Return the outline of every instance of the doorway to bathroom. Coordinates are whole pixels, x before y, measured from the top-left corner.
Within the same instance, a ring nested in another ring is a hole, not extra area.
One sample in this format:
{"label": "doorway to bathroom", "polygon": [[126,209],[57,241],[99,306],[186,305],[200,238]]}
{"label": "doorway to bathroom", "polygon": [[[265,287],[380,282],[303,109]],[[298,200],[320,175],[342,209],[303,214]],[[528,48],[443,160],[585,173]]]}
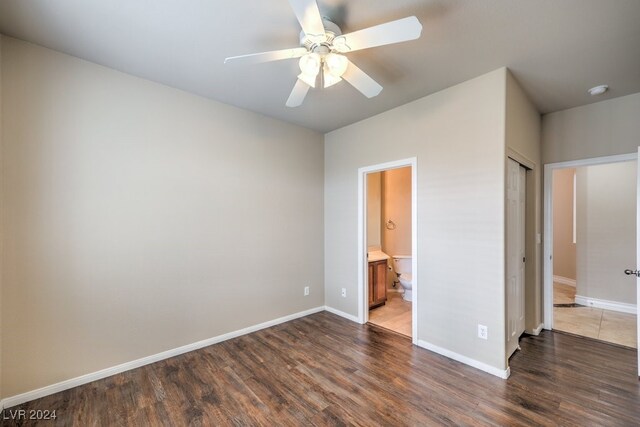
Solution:
{"label": "doorway to bathroom", "polygon": [[359,273],[359,322],[369,323],[407,336],[417,343],[417,226],[416,207],[417,193],[416,182],[417,174],[415,158],[375,165],[359,169],[359,247],[358,251]]}

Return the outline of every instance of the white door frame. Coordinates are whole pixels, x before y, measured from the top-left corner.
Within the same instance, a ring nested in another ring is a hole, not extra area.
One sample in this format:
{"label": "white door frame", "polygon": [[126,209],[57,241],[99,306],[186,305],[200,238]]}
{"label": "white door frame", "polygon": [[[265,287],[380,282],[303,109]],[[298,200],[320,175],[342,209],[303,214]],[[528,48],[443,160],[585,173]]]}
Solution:
{"label": "white door frame", "polygon": [[362,324],[368,322],[368,292],[367,281],[368,267],[366,254],[367,248],[366,235],[367,226],[366,219],[366,196],[367,192],[366,181],[366,174],[410,166],[412,177],[411,211],[412,223],[412,336],[412,342],[417,345],[418,339],[418,327],[417,323],[419,282],[418,281],[417,220],[417,157],[405,159],[364,167],[358,169],[358,252],[357,256],[358,268],[358,321]]}
{"label": "white door frame", "polygon": [[[525,262],[528,241],[526,232],[527,216],[527,173],[532,170],[508,156],[507,160],[506,171],[506,235],[505,241],[506,253],[505,261],[506,265],[505,273],[506,279],[505,283],[506,289],[506,340],[507,360],[519,347],[519,339],[526,329],[526,320],[525,316],[526,308],[526,266]],[[516,307],[514,308],[513,292],[510,288],[510,273],[513,267],[511,258],[514,248],[512,244],[513,230],[508,226],[515,220],[520,225],[515,227],[518,241],[515,249],[519,251],[516,261],[517,272],[518,276],[522,273],[518,287],[521,293],[519,298],[515,300]],[[518,183],[518,196],[517,217],[513,219],[509,204],[511,188],[510,184],[511,174],[511,161],[518,170],[516,179]],[[513,312],[518,312],[521,316],[516,325],[512,330]],[[524,195],[524,203],[521,203]]]}
{"label": "white door frame", "polygon": [[543,310],[544,328],[549,330],[553,329],[553,262],[552,258],[553,244],[553,223],[552,225],[553,212],[552,199],[553,201],[552,187],[553,171],[558,169],[573,168],[595,165],[608,164],[638,160],[638,153],[631,153],[629,154],[615,155],[588,159],[553,163],[544,165],[544,254],[543,258],[544,270],[543,278],[544,282],[544,299]]}

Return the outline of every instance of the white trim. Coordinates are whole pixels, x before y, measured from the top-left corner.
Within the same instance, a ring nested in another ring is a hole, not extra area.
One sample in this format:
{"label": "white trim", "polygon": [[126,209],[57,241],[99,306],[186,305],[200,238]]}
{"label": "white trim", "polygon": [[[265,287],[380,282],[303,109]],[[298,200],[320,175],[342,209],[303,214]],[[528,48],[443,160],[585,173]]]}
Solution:
{"label": "white trim", "polygon": [[[636,186],[636,270],[640,265],[640,171],[637,167]],[[636,307],[640,306],[640,277],[636,277]],[[636,327],[637,339],[636,343],[640,343],[640,317],[636,314]],[[640,349],[637,352],[637,362],[638,376],[640,379]],[[638,151],[636,154],[640,156],[640,147],[638,147]]]}
{"label": "white trim", "polygon": [[541,323],[534,329],[532,330],[525,330],[526,333],[530,335],[538,336],[542,330],[545,324]]}
{"label": "white trim", "polygon": [[412,176],[412,193],[411,197],[412,209],[412,291],[412,341],[415,345],[418,341],[418,288],[419,290],[418,281],[418,212],[417,208],[418,196],[417,189],[418,191],[417,158],[411,158]]}
{"label": "white trim", "polygon": [[[636,270],[640,265],[640,171],[637,167],[636,186]],[[640,306],[640,277],[636,277],[636,300],[637,306]],[[640,317],[636,316],[636,321],[637,343],[640,343]],[[638,376],[640,379],[640,349],[637,352],[637,360]],[[639,146],[637,154],[640,156],[640,148]]]}
{"label": "white trim", "polygon": [[326,311],[339,316],[356,323],[360,323],[358,317],[347,313],[328,306],[323,307]]}
{"label": "white trim", "polygon": [[311,309],[296,313],[231,332],[172,349],[115,366],[67,380],[54,384],[3,399],[0,403],[1,408],[8,408],[72,388],[114,375],[182,354],[254,332],[299,318],[326,310],[324,306],[320,306]]}
{"label": "white trim", "polygon": [[572,243],[576,245],[577,239],[577,176],[576,171],[574,168],[573,178],[572,201]]}
{"label": "white trim", "polygon": [[615,301],[605,300],[576,295],[575,298],[575,303],[586,306],[619,312],[633,314],[637,314],[637,308],[635,304],[624,303]]}
{"label": "white trim", "polygon": [[543,239],[544,243],[543,268],[543,282],[544,300],[543,307],[544,329],[553,329],[553,262],[552,258],[553,238],[553,231],[552,216],[553,212],[552,199],[552,185],[553,171],[557,169],[582,167],[585,166],[615,163],[638,160],[638,152],[634,153],[600,157],[588,159],[553,163],[544,165],[544,232]]}
{"label": "white trim", "polygon": [[366,176],[366,172],[359,170],[358,173],[358,250],[357,258],[358,286],[357,292],[358,298],[358,323],[363,324],[367,322],[368,318],[368,309],[365,305],[368,299],[366,286],[361,286],[365,281],[367,269],[364,253],[367,247],[367,236],[366,231],[367,227],[365,209],[366,198],[367,190],[366,186],[367,182]]}
{"label": "white trim", "polygon": [[557,275],[553,275],[553,282],[564,284],[569,286],[576,287],[576,281],[577,280]]}
{"label": "white trim", "polygon": [[418,234],[417,207],[417,157],[406,159],[400,160],[364,167],[358,169],[358,252],[357,256],[358,274],[358,323],[365,324],[368,320],[368,303],[367,286],[365,286],[365,279],[367,275],[366,244],[366,223],[365,206],[367,190],[366,185],[366,174],[371,173],[411,166],[412,176],[412,193],[411,197],[412,223],[412,285],[413,289],[412,304],[412,342],[417,345],[418,329],[418,261],[417,238]]}
{"label": "white trim", "polygon": [[544,198],[543,196],[544,210],[543,253],[543,319],[545,329],[551,330],[553,327],[553,266],[552,258],[553,237],[552,216],[553,212],[552,199],[552,186],[553,168],[549,165],[545,165],[544,169],[543,186]]}
{"label": "white trim", "polygon": [[536,163],[531,160],[517,151],[507,146],[507,158],[510,158],[518,163],[527,169],[532,171],[536,169]]}
{"label": "white trim", "polygon": [[418,340],[418,346],[433,352],[470,366],[488,373],[503,379],[507,379],[510,375],[510,368],[503,370],[460,354],[443,348],[422,340]]}
{"label": "white trim", "polygon": [[556,169],[573,168],[596,165],[616,163],[637,160],[638,158],[638,153],[628,153],[630,154],[625,154],[606,156],[586,159],[560,162],[545,164],[545,168]]}

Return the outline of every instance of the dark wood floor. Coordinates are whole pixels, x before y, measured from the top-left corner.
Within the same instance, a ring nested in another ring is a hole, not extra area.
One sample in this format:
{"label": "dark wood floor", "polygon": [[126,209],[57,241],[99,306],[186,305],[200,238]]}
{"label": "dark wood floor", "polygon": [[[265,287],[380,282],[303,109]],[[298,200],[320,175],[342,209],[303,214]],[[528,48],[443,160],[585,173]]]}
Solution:
{"label": "dark wood floor", "polygon": [[[57,421],[42,424],[91,426],[116,425],[360,425],[640,425],[640,384],[637,378],[635,351],[557,333],[543,332],[539,337],[525,336],[521,341],[522,350],[511,358],[512,376],[506,381],[412,345],[406,337],[367,325],[358,325],[326,312],[322,312],[37,400],[12,409],[56,410]],[[5,420],[4,425],[21,424]]]}

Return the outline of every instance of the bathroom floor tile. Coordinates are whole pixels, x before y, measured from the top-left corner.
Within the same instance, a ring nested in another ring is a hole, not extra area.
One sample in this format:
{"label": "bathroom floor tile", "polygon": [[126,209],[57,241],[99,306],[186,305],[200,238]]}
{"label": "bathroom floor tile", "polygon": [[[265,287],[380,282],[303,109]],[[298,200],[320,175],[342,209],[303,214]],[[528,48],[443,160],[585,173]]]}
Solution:
{"label": "bathroom floor tile", "polygon": [[632,314],[622,313],[604,310],[598,339],[623,345],[630,347],[637,348],[637,329],[636,316]]}
{"label": "bathroom floor tile", "polygon": [[574,303],[575,300],[576,288],[569,285],[554,282],[553,286],[554,290],[553,301],[554,304],[567,304]]}
{"label": "bathroom floor tile", "polygon": [[587,307],[570,308],[558,307],[554,307],[554,329],[592,338],[598,338],[602,316],[602,309],[598,309]]}
{"label": "bathroom floor tile", "polygon": [[[638,348],[636,315],[589,307],[568,307],[554,306],[554,329],[556,330],[597,339],[608,342],[634,348]],[[575,302],[575,288],[564,284],[554,283],[554,304],[571,304]]]}
{"label": "bathroom floor tile", "polygon": [[412,331],[412,303],[402,299],[402,294],[397,292],[388,292],[386,304],[377,308],[373,309],[369,311],[369,322],[376,325],[386,328],[407,336],[411,337]]}

